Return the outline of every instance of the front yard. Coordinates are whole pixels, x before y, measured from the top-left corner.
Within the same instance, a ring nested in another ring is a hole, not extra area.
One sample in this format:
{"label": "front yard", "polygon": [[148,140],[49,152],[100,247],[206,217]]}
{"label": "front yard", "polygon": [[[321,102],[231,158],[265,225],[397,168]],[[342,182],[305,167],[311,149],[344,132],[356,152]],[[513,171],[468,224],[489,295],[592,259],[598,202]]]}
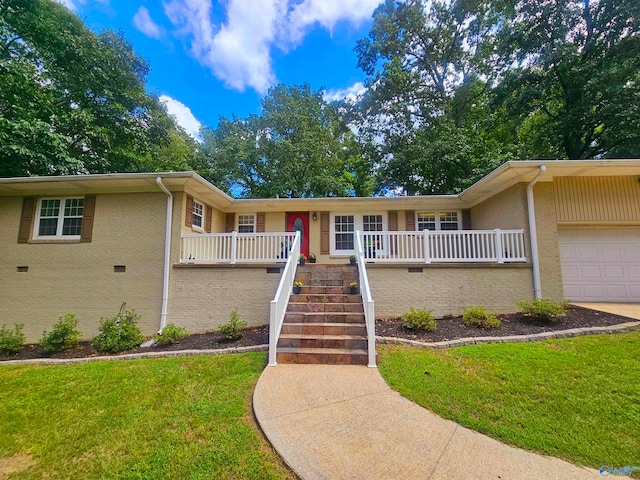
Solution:
{"label": "front yard", "polygon": [[57,366],[2,366],[0,372],[0,479],[12,473],[17,478],[112,479],[135,478],[173,479],[180,478],[293,478],[258,430],[252,417],[251,398],[253,388],[265,365],[265,355],[261,353],[252,354],[104,362]]}
{"label": "front yard", "polygon": [[446,350],[427,350],[397,346],[380,346],[380,372],[391,387],[406,397],[441,416],[515,446],[562,458],[574,463],[598,468],[604,464],[613,467],[640,466],[640,332],[626,334],[600,335],[532,343],[493,344],[469,346]]}

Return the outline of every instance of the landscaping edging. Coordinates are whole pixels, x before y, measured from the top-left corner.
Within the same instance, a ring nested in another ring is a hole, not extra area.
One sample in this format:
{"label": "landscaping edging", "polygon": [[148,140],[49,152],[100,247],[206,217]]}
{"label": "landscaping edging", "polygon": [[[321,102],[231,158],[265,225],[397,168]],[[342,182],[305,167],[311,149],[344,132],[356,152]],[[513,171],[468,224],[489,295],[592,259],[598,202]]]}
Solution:
{"label": "landscaping edging", "polygon": [[233,353],[240,353],[264,351],[268,351],[269,346],[266,344],[242,347],[234,347],[222,349],[198,349],[169,351],[147,352],[119,355],[101,356],[78,358],[60,359],[42,358],[18,360],[9,360],[0,362],[0,365],[14,365],[37,364],[44,365],[71,364],[118,360],[129,360],[149,358],[165,358],[181,356],[217,355]]}
{"label": "landscaping edging", "polygon": [[376,336],[376,341],[381,344],[398,344],[423,348],[436,349],[442,349],[475,344],[527,342],[547,340],[557,338],[563,338],[576,337],[595,334],[605,333],[609,334],[629,332],[640,328],[640,321],[637,322],[628,322],[616,325],[601,327],[597,327],[577,328],[552,332],[546,332],[529,335],[517,335],[498,337],[485,336],[483,337],[470,337],[448,341],[434,342],[424,342],[394,337],[388,337]]}

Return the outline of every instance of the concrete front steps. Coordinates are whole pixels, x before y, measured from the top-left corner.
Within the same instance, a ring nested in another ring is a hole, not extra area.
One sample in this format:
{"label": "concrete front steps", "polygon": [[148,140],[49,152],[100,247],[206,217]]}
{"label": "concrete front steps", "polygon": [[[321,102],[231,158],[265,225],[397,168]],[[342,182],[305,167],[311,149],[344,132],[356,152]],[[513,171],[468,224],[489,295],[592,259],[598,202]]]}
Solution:
{"label": "concrete front steps", "polygon": [[301,293],[291,295],[277,348],[277,363],[367,365],[367,336],[361,294],[351,294],[349,284],[358,280],[357,266],[310,264],[298,267],[295,280],[303,282]]}

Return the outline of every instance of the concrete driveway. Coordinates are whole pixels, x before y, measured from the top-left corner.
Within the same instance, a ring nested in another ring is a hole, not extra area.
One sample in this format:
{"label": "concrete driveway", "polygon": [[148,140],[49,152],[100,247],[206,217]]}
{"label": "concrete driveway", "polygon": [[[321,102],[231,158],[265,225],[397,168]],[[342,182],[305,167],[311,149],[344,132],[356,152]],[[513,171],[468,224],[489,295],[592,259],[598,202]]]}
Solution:
{"label": "concrete driveway", "polygon": [[636,303],[605,303],[583,302],[571,302],[572,305],[609,313],[619,315],[638,320],[640,320],[640,304]]}

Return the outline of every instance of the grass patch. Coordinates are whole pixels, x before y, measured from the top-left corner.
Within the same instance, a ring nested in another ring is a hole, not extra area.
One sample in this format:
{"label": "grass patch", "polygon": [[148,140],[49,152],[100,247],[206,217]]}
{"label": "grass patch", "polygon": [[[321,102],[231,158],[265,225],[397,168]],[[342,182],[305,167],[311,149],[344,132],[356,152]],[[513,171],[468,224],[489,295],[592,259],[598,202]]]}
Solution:
{"label": "grass patch", "polygon": [[401,394],[441,416],[515,446],[566,459],[574,463],[598,468],[602,465],[616,466],[640,466],[640,331],[628,334],[600,335],[531,343],[493,344],[469,346],[446,350],[427,350],[387,345],[379,347],[380,359],[379,370],[390,386]]}
{"label": "grass patch", "polygon": [[0,366],[0,460],[15,463],[14,459],[31,459],[13,478],[99,478],[103,479],[140,478],[168,479],[223,478],[294,478],[255,427],[251,409],[251,397],[255,384],[265,365],[265,356],[262,352],[238,355],[211,356],[108,362],[55,366]]}

